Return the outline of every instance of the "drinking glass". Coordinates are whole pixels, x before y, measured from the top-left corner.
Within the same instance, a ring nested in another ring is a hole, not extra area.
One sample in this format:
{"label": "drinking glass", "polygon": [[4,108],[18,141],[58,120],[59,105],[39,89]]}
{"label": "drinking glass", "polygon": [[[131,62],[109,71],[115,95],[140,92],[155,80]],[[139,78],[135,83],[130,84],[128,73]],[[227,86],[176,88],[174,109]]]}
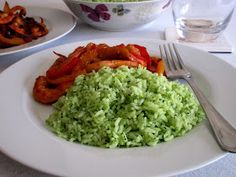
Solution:
{"label": "drinking glass", "polygon": [[172,7],[172,11],[176,29],[178,35],[180,39],[187,41],[194,42],[208,42],[217,39],[220,34],[224,31],[230,21],[232,15],[234,10],[236,0],[173,0]]}

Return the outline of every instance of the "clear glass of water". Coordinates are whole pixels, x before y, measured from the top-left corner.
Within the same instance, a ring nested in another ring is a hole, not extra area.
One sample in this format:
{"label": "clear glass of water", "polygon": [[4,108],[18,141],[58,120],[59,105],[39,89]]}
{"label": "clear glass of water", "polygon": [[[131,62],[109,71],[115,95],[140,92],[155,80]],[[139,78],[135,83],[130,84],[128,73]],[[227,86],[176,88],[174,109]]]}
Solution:
{"label": "clear glass of water", "polygon": [[173,0],[172,5],[172,11],[177,33],[180,39],[185,41],[194,42],[208,42],[217,39],[219,36],[225,29],[230,21],[232,15],[234,10],[236,0]]}

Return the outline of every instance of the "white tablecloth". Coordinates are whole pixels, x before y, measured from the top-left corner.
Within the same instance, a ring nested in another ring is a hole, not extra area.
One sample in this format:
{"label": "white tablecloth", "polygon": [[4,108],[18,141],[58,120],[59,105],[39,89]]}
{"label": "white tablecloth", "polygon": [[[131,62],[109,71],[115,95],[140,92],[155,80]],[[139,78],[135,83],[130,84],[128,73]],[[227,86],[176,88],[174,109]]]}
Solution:
{"label": "white tablecloth", "polygon": [[[164,31],[166,27],[173,26],[173,20],[171,14],[171,8],[169,10],[163,13],[155,22],[148,26],[148,27],[130,32],[108,32],[96,30],[79,21],[77,25],[73,31],[67,35],[62,38],[58,40],[48,44],[40,47],[15,54],[3,56],[0,57],[0,72],[21,59],[34,53],[42,50],[48,48],[62,44],[78,41],[84,40],[113,37],[142,37],[149,38],[164,39]],[[236,154],[228,154],[227,156],[209,165],[204,167],[178,176],[179,177],[236,177]],[[7,177],[11,177],[15,176],[20,177],[48,177],[53,176],[32,169],[21,164],[11,159],[0,152],[0,176]],[[19,4],[34,6],[43,6],[56,8],[64,10],[69,11],[68,9],[61,0],[49,0],[45,1],[31,0],[23,0],[19,1],[15,0],[10,0],[9,3],[14,5]],[[236,13],[234,13],[233,17],[228,27],[224,33],[227,39],[229,39],[235,49],[236,47]],[[214,54],[216,55],[236,68],[236,57],[235,52],[231,54]],[[0,7],[2,7],[5,1],[0,0]]]}

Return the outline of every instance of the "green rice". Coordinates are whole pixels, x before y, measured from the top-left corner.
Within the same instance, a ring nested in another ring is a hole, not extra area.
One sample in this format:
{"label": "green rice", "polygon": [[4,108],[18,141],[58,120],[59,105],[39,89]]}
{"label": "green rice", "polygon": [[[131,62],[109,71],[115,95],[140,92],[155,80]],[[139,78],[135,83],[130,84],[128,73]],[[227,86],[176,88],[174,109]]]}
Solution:
{"label": "green rice", "polygon": [[113,69],[105,67],[96,72],[85,75],[78,76],[75,81],[73,86],[69,89],[66,95],[62,97],[53,105],[55,110],[46,121],[46,125],[58,136],[72,142],[77,142],[88,145],[111,148],[121,147],[153,146],[158,143],[168,141],[183,135],[189,131],[201,121],[205,116],[201,107],[189,87],[176,81],[168,81],[165,77],[154,74],[144,68],[129,68],[124,66],[117,69]]}

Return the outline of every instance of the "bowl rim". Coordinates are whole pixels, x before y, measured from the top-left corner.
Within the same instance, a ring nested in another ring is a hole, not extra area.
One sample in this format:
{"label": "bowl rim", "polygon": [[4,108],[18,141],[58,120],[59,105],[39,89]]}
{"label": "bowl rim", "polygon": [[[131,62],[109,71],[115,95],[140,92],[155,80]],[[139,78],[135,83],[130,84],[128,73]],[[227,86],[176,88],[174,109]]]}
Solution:
{"label": "bowl rim", "polygon": [[167,3],[169,3],[168,7],[172,2],[174,0],[142,0],[138,1],[126,2],[104,2],[100,1],[99,3],[99,0],[96,2],[92,1],[80,0],[62,0],[65,2],[81,3],[94,4],[107,4],[105,5],[109,4],[111,5],[126,4],[144,4],[154,2],[163,2],[167,1]]}

